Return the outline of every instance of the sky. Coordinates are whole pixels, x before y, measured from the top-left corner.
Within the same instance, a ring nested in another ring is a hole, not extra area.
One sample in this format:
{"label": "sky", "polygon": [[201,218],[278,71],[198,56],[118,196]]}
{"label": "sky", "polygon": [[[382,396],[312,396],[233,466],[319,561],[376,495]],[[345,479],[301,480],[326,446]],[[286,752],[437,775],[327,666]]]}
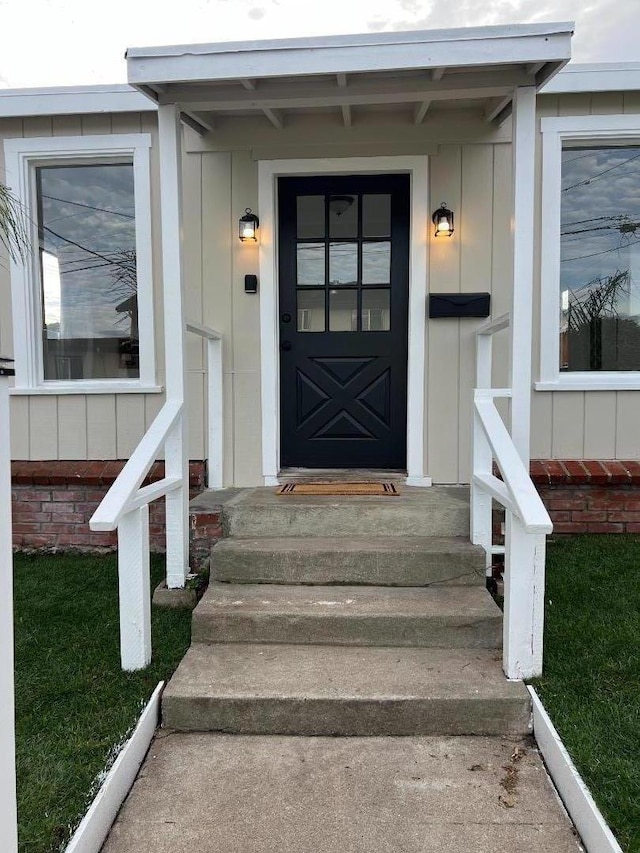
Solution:
{"label": "sky", "polygon": [[576,28],[572,55],[576,62],[640,61],[639,0],[314,0],[120,0],[110,0],[105,5],[81,0],[0,0],[0,88],[55,86],[126,82],[126,47],[401,30],[575,20]]}

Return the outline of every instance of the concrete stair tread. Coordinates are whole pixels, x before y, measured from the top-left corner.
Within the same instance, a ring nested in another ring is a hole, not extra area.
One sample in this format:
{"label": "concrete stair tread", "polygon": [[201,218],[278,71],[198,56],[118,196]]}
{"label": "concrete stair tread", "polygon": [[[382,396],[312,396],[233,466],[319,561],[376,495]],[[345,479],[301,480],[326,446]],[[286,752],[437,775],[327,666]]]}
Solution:
{"label": "concrete stair tread", "polygon": [[236,583],[335,584],[362,584],[416,587],[436,583],[484,585],[484,551],[463,537],[383,536],[360,535],[356,536],[270,536],[222,539],[211,550],[211,578]]}
{"label": "concrete stair tread", "polygon": [[235,643],[314,644],[407,647],[447,647],[498,648],[501,644],[502,614],[486,590],[478,586],[431,586],[422,588],[371,586],[316,586],[212,583],[193,614],[193,642]]}
{"label": "concrete stair tread", "polygon": [[215,547],[220,550],[285,552],[312,552],[321,550],[338,554],[346,552],[386,553],[435,553],[456,555],[461,554],[483,554],[482,547],[472,545],[464,536],[375,536],[357,536],[348,535],[316,536],[267,536],[240,538],[228,538],[220,540]]}
{"label": "concrete stair tread", "polygon": [[317,586],[212,583],[194,612],[194,620],[211,617],[216,618],[222,613],[246,613],[300,615],[320,615],[343,618],[389,616],[400,618],[414,616],[445,620],[451,618],[467,622],[479,619],[494,618],[501,622],[502,614],[487,591],[481,587],[467,586],[454,587],[433,585],[425,588],[362,586]]}
{"label": "concrete stair tread", "polygon": [[528,694],[523,683],[507,681],[502,671],[499,654],[489,650],[314,646],[308,645],[192,644],[164,693],[165,699],[176,696],[199,698],[268,696],[272,697],[310,699],[317,698],[404,699],[417,698],[474,699],[483,700],[500,699],[528,701]]}

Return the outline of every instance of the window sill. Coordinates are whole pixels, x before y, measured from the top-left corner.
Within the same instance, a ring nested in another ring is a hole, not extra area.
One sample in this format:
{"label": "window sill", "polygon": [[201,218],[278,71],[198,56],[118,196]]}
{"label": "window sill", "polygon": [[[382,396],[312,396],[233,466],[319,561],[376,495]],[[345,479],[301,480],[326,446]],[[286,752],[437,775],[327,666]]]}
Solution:
{"label": "window sill", "polygon": [[640,373],[635,372],[624,374],[600,373],[595,372],[591,374],[580,373],[576,372],[573,376],[564,375],[555,380],[545,380],[534,382],[534,390],[539,391],[607,391],[640,390]]}
{"label": "window sill", "polygon": [[155,385],[143,385],[139,383],[123,382],[87,382],[78,381],[74,382],[59,382],[30,387],[13,387],[8,390],[11,396],[68,395],[123,394],[149,394],[160,393],[164,390],[163,386]]}

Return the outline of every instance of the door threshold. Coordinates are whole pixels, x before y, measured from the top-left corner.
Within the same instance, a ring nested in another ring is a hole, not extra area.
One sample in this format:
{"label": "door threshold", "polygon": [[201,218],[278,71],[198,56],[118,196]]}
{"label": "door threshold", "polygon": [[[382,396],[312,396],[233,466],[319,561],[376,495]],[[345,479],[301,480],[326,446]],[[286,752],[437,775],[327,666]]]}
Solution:
{"label": "door threshold", "polygon": [[405,482],[408,472],[400,470],[358,469],[320,469],[298,468],[284,468],[279,473],[278,478],[280,482],[302,483],[307,482],[366,482],[383,480],[393,482]]}

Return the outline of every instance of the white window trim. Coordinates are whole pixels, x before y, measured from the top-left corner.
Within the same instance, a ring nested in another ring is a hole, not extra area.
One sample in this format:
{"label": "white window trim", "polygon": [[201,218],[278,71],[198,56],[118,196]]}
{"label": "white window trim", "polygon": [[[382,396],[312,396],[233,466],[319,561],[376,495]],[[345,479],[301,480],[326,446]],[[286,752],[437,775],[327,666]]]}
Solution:
{"label": "white window trim", "polygon": [[37,330],[41,328],[40,282],[35,250],[27,261],[11,261],[11,273],[14,349],[16,376],[14,394],[74,394],[152,392],[162,390],[155,382],[155,343],[154,339],[150,174],[150,158],[151,136],[147,134],[113,134],[78,137],[52,137],[9,139],[4,142],[6,181],[24,206],[30,217],[33,245],[37,245],[37,225],[35,191],[35,166],[50,163],[77,163],[132,158],[134,171],[136,258],[138,290],[140,357],[140,374],[138,379],[101,379],[66,381],[44,380],[42,342]]}
{"label": "white window trim", "polygon": [[542,174],[541,291],[540,339],[541,343],[540,380],[533,384],[537,391],[640,390],[640,371],[600,372],[581,371],[561,373],[559,368],[560,350],[560,314],[559,310],[560,290],[561,158],[563,142],[575,142],[604,143],[608,144],[640,142],[640,115],[584,115],[567,117],[541,119],[543,165]]}

